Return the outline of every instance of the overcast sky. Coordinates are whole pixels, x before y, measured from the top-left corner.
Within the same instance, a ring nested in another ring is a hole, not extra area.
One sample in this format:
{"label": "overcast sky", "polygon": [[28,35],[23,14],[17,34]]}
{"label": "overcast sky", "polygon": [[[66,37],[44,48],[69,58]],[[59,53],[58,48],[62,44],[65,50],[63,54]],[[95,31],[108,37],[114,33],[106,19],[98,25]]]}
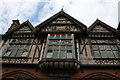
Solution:
{"label": "overcast sky", "polygon": [[117,28],[118,24],[118,1],[120,0],[0,0],[0,34],[4,34],[10,26],[13,20],[19,19],[20,21],[20,23],[22,23],[27,20],[28,20],[33,24],[31,25],[35,26],[39,24],[50,17],[51,16],[55,14],[61,10],[62,6],[64,6],[63,8],[65,12],[72,16],[76,19],[83,23],[84,24],[89,27],[97,18],[111,26],[115,28]]}

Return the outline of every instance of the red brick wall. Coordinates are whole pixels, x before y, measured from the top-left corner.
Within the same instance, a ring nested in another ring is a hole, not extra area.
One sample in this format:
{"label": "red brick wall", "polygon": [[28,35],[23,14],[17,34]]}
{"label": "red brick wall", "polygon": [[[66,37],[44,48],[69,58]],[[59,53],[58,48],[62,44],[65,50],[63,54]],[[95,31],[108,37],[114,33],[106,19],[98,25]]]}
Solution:
{"label": "red brick wall", "polygon": [[0,76],[13,71],[18,70],[23,70],[31,73],[37,77],[44,78],[46,77],[46,74],[42,72],[38,71],[37,71],[33,68],[22,68],[10,67],[5,67],[3,68],[2,69],[2,74],[0,74]]}
{"label": "red brick wall", "polygon": [[110,69],[112,70],[108,69],[110,70],[106,69],[85,69],[87,70],[83,70],[83,72],[80,71],[73,74],[72,77],[73,78],[82,78],[82,77],[92,73],[98,72],[102,72],[110,74],[120,78],[120,70],[118,69],[114,70]]}
{"label": "red brick wall", "polygon": [[[118,69],[113,70],[111,69],[85,69],[87,70],[83,70],[83,72],[80,71],[72,74],[71,77],[74,78],[81,78],[89,74],[97,72],[102,72],[110,74],[120,78],[120,70]],[[6,67],[2,68],[2,74],[0,74],[0,76],[7,73],[17,70],[24,70],[31,73],[37,77],[40,78],[46,78],[47,74],[44,73],[39,71],[35,72],[37,71],[33,68],[23,68],[9,67]]]}

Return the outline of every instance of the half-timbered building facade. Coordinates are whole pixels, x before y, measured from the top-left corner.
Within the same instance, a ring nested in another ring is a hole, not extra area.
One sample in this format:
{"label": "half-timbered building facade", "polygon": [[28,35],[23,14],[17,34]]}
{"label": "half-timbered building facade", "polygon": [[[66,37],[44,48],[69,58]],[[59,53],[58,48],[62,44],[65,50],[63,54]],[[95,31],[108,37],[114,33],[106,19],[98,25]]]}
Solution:
{"label": "half-timbered building facade", "polygon": [[62,10],[61,11],[57,13],[48,19],[34,27],[33,26],[28,20],[21,24],[20,25],[19,20],[13,20],[13,22],[7,32],[3,35],[2,36],[2,40],[0,40],[0,54],[1,58],[0,61],[2,65],[2,72],[0,76],[1,80],[106,80],[104,79],[113,80],[120,80],[120,34],[119,36],[120,30],[120,26],[116,29],[97,19],[91,26],[87,28],[87,26],[77,20],[66,13]]}

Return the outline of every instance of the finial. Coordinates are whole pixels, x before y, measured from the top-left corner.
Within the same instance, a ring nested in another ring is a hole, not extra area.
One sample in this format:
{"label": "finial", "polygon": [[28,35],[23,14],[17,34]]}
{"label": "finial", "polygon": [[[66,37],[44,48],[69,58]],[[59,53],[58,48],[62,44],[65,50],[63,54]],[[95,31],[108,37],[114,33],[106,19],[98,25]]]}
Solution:
{"label": "finial", "polygon": [[61,11],[63,11],[63,7],[64,7],[63,5]]}

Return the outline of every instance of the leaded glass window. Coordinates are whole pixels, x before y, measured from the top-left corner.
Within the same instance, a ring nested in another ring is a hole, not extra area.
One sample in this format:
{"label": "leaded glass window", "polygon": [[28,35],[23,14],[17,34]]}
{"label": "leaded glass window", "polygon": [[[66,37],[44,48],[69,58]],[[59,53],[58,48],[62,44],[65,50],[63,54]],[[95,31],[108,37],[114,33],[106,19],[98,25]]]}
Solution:
{"label": "leaded glass window", "polygon": [[44,58],[60,59],[71,59],[75,58],[75,53],[74,49],[75,51],[74,46],[74,35],[72,34],[48,34],[48,38],[46,46],[46,50],[44,54]]}
{"label": "leaded glass window", "polygon": [[[28,56],[28,52],[30,47],[30,45],[26,44],[26,41],[24,40],[15,40],[11,41],[13,43],[14,41],[14,44],[10,44],[10,46],[7,51],[3,54],[3,57],[27,57]],[[28,42],[29,44],[29,39]],[[17,44],[20,43],[22,44]]]}
{"label": "leaded glass window", "polygon": [[23,52],[21,56],[22,57],[26,57],[28,54],[28,52]]}
{"label": "leaded glass window", "polygon": [[47,53],[46,58],[52,58],[53,53],[49,53],[48,51],[48,55]]}
{"label": "leaded glass window", "polygon": [[91,41],[93,52],[94,59],[95,58],[120,58],[120,53],[118,47],[113,40],[107,40],[101,39],[97,40],[99,39],[95,40],[96,39],[92,40]]}
{"label": "leaded glass window", "polygon": [[8,57],[11,53],[12,52],[8,50],[6,53],[6,54],[3,55],[6,57]]}
{"label": "leaded glass window", "polygon": [[94,57],[96,58],[100,58],[101,56],[99,51],[94,51]]}
{"label": "leaded glass window", "polygon": [[21,54],[22,56],[23,50],[24,49],[18,49],[16,56],[16,57],[20,57]]}

